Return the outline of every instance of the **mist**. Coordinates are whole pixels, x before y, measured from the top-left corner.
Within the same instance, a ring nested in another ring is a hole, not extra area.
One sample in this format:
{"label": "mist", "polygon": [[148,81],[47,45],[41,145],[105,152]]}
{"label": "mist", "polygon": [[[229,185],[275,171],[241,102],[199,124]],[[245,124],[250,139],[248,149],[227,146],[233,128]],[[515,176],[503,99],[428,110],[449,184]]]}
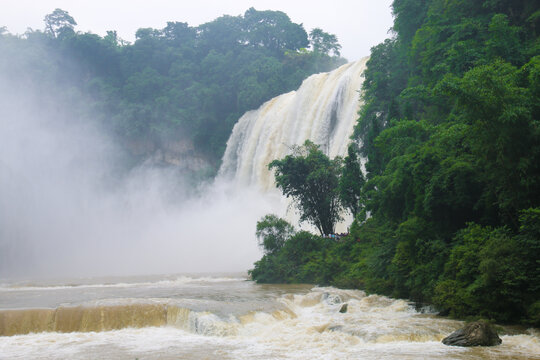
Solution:
{"label": "mist", "polygon": [[17,83],[11,78],[0,75],[0,278],[142,274],[192,272],[227,272],[248,270],[261,255],[255,236],[255,221],[275,207],[278,201],[270,197],[264,198],[257,191],[244,188],[240,192],[225,182],[202,185],[196,191],[185,183],[183,174],[174,168],[157,167],[147,163],[126,171],[122,148],[90,118],[81,117],[77,108],[85,102],[56,97],[56,88],[45,92],[37,86]]}

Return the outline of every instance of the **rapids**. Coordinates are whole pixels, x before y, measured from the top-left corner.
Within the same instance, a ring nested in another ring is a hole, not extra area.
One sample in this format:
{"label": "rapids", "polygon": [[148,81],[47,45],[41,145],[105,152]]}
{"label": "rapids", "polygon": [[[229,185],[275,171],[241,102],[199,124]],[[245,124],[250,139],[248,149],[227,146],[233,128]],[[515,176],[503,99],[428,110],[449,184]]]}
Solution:
{"label": "rapids", "polygon": [[[59,280],[55,281],[5,283],[0,286],[0,358],[5,359],[216,359],[518,359],[540,359],[540,335],[534,330],[503,329],[501,346],[490,348],[466,348],[448,347],[440,343],[441,339],[461,326],[462,322],[442,318],[426,309],[417,309],[407,301],[366,294],[359,290],[344,290],[306,285],[257,285],[239,274],[212,276],[166,276]],[[344,303],[349,304],[346,314],[338,311]]]}

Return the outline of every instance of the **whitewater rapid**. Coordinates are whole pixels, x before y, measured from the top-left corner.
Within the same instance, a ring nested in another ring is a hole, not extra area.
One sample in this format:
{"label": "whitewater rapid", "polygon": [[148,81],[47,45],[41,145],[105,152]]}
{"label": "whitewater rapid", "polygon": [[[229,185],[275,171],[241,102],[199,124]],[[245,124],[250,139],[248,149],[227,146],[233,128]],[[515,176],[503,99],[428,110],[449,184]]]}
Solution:
{"label": "whitewater rapid", "polygon": [[346,64],[331,72],[312,75],[303,82],[299,89],[276,97],[265,103],[258,109],[246,113],[237,122],[228,141],[219,174],[221,178],[231,179],[241,186],[253,185],[264,191],[274,188],[274,180],[267,167],[272,160],[282,158],[289,154],[292,146],[301,145],[308,139],[319,145],[326,154],[331,157],[346,155],[347,150],[361,103],[359,96],[368,57],[356,62]]}
{"label": "whitewater rapid", "polygon": [[[178,275],[143,277],[58,280],[52,283],[3,283],[0,291],[0,359],[152,359],[420,359],[540,359],[540,336],[535,330],[505,329],[502,335],[503,345],[491,348],[469,348],[447,347],[439,341],[461,326],[462,322],[442,318],[426,309],[417,309],[408,301],[367,294],[359,290],[345,290],[307,285],[257,285],[240,274],[220,275]],[[348,304],[345,314],[339,311],[344,304]]]}

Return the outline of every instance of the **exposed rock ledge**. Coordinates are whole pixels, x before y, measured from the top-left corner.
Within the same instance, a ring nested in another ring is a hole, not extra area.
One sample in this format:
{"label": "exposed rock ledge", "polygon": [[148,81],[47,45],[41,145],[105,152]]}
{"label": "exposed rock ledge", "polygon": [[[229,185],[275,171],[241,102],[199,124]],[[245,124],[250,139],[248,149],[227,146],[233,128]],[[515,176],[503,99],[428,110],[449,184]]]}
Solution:
{"label": "exposed rock ledge", "polygon": [[468,324],[462,328],[454,332],[450,335],[442,340],[443,344],[451,346],[461,346],[465,347],[476,346],[495,346],[501,344],[502,342],[493,326],[485,321],[476,321]]}
{"label": "exposed rock ledge", "polygon": [[212,161],[207,157],[197,153],[193,144],[189,139],[183,138],[178,138],[173,140],[162,140],[158,141],[147,139],[132,140],[124,142],[124,146],[132,156],[140,157],[147,160],[144,162],[156,165],[171,165],[176,167],[181,170],[185,170],[195,172],[201,172],[212,168]]}

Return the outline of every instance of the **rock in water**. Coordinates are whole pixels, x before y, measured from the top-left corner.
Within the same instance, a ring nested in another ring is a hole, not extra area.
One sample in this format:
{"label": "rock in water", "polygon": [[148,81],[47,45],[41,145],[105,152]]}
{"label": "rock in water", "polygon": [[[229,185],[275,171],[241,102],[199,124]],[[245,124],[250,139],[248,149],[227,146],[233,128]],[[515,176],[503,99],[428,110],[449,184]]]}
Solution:
{"label": "rock in water", "polygon": [[335,294],[325,293],[322,296],[322,300],[326,303],[330,305],[335,305],[340,304],[344,301],[342,299],[339,295]]}
{"label": "rock in water", "polygon": [[501,344],[502,342],[493,326],[487,322],[481,321],[476,321],[468,324],[464,327],[456,331],[442,340],[443,344],[451,346],[461,346],[465,347],[476,346],[495,346]]}
{"label": "rock in water", "polygon": [[339,311],[341,313],[346,313],[348,309],[348,304],[346,303],[344,303],[341,307]]}

